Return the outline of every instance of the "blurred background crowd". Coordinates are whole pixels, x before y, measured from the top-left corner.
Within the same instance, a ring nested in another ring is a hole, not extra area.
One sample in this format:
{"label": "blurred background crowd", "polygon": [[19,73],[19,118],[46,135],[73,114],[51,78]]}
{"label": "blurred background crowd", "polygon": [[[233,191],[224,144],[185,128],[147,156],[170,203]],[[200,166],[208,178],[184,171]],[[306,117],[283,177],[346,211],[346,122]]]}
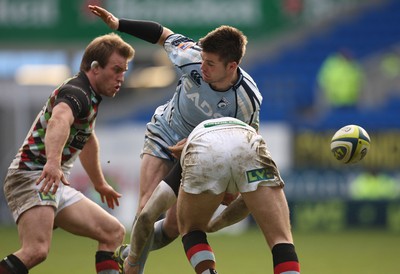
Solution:
{"label": "blurred background crowd", "polygon": [[[111,31],[87,9],[87,4],[97,4],[106,8],[120,18],[148,19],[157,21],[172,29],[198,39],[222,23],[240,28],[248,37],[249,43],[242,66],[252,75],[264,97],[261,113],[261,133],[265,138],[286,182],[286,192],[291,208],[294,228],[305,230],[338,230],[350,227],[377,227],[400,232],[400,4],[398,0],[205,0],[201,1],[187,0],[147,0],[68,0],[0,0],[0,155],[0,175],[4,178],[7,168],[24,138],[31,123],[53,89],[67,77],[77,73],[84,46],[96,36]],[[97,123],[97,133],[100,142],[103,167],[108,179],[123,195],[120,207],[113,213],[128,226],[136,209],[140,156],[145,126],[155,108],[170,98],[174,91],[178,75],[160,48],[125,35],[120,35],[136,48],[136,57],[127,74],[123,88],[115,99],[104,99]],[[336,130],[348,124],[358,124],[368,131],[371,138],[371,149],[363,162],[353,165],[339,164],[330,153],[330,140]],[[70,178],[72,184],[94,200],[98,199],[81,167],[77,166]],[[0,188],[0,224],[12,224],[12,219]]]}

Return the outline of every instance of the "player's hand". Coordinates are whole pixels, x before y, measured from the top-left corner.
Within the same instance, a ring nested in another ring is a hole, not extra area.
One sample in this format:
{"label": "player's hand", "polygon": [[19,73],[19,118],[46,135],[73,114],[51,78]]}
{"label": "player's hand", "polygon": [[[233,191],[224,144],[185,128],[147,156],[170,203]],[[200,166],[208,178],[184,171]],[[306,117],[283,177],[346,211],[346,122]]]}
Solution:
{"label": "player's hand", "polygon": [[168,147],[168,148],[173,156],[177,159],[180,159],[182,151],[186,143],[187,139],[187,138],[180,140],[176,145]]}
{"label": "player's hand", "polygon": [[231,201],[234,201],[239,195],[239,193],[234,193],[236,194],[230,193],[225,193],[223,200],[221,203],[223,205],[227,206],[233,202]]}
{"label": "player's hand", "polygon": [[116,30],[118,29],[119,25],[119,19],[116,17],[111,13],[105,9],[95,5],[88,5],[88,7],[91,11],[94,14],[102,19],[111,29]]}
{"label": "player's hand", "polygon": [[43,169],[41,176],[37,179],[36,184],[37,185],[42,184],[39,191],[47,195],[52,188],[51,194],[55,194],[57,190],[59,187],[60,182],[61,182],[65,185],[69,185],[70,184],[65,177],[63,172],[59,164],[58,163],[54,163],[51,161],[47,161]]}
{"label": "player's hand", "polygon": [[127,257],[124,262],[124,269],[123,273],[128,274],[138,274],[139,272],[139,265],[135,266],[131,266],[129,265],[127,260],[129,259]]}
{"label": "player's hand", "polygon": [[116,208],[115,207],[115,206],[119,206],[119,198],[123,196],[112,188],[108,183],[104,183],[104,184],[95,185],[95,188],[96,190],[100,195],[102,203],[104,203],[106,202],[108,207],[112,209]]}

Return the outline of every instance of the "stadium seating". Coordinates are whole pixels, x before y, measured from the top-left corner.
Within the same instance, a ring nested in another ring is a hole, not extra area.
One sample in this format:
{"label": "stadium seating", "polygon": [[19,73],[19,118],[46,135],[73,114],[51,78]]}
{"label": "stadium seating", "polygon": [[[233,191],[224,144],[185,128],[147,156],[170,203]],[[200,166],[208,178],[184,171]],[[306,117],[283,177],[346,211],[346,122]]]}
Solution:
{"label": "stadium seating", "polygon": [[317,122],[309,124],[307,120],[302,119],[301,114],[306,110],[314,106],[315,102],[316,82],[316,76],[322,62],[330,54],[343,47],[348,48],[353,54],[356,59],[361,60],[388,49],[400,41],[400,32],[398,27],[400,23],[400,1],[394,0],[390,1],[384,1],[379,5],[375,5],[349,18],[342,19],[338,18],[335,23],[322,32],[312,35],[302,43],[279,53],[273,60],[263,60],[253,66],[248,72],[253,76],[264,96],[263,109],[261,113],[261,120],[268,121],[287,121],[295,126],[316,127],[314,128],[338,127],[348,115],[357,116],[355,120],[365,125],[376,126],[400,126],[400,120],[390,114],[400,111],[398,100],[372,111],[366,110],[360,113],[357,109],[352,113],[333,110],[324,117],[319,117]]}

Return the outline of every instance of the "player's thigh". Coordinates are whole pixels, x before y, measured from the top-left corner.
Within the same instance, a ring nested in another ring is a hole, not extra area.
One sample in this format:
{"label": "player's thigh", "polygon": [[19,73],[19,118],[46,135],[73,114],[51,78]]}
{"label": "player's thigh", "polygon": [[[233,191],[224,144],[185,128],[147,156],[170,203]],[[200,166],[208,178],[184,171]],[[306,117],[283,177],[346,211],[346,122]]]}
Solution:
{"label": "player's thigh", "polygon": [[173,162],[147,154],[144,154],[142,159],[140,173],[140,190],[139,205],[140,209],[144,207],[151,195],[154,190],[157,186],[161,180],[163,180],[168,173],[171,169],[173,165]]}
{"label": "player's thigh", "polygon": [[77,202],[62,209],[57,215],[55,219],[55,225],[67,231],[77,235],[88,237],[95,239],[101,242],[104,241],[113,241],[113,237],[121,237],[120,233],[125,234],[123,226],[116,218],[107,212],[97,204],[85,197]]}
{"label": "player's thigh", "polygon": [[283,189],[279,187],[259,186],[256,191],[242,193],[243,198],[247,206],[263,233],[271,249],[277,242],[292,242],[292,237],[290,229],[289,211],[287,201],[284,194]]}
{"label": "player's thigh", "polygon": [[206,231],[207,225],[213,214],[223,199],[224,193],[219,194],[217,195],[209,193],[195,194],[186,193],[181,189],[178,196],[177,207],[177,212],[180,235],[184,235],[191,231],[195,230],[199,230]]}
{"label": "player's thigh", "polygon": [[21,243],[24,250],[28,250],[28,252],[38,252],[39,248],[47,252],[50,246],[52,236],[52,232],[54,223],[54,208],[51,206],[36,206],[26,211],[19,217],[18,222],[18,232]]}

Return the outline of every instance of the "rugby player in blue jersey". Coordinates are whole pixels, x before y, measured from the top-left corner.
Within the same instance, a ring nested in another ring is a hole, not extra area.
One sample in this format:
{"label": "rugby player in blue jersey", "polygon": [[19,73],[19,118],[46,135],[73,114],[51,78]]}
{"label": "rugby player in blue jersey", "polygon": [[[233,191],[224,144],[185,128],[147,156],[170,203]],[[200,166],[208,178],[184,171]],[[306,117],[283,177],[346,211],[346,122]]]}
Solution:
{"label": "rugby player in blue jersey", "polygon": [[[121,31],[148,42],[163,46],[170,60],[182,73],[177,85],[175,94],[167,103],[158,107],[146,128],[145,141],[141,156],[140,193],[137,217],[146,204],[154,190],[168,173],[176,162],[169,148],[188,136],[193,129],[204,120],[221,117],[233,117],[238,119],[258,130],[259,124],[259,114],[262,96],[252,78],[239,66],[245,53],[247,41],[246,36],[239,30],[230,26],[222,26],[212,31],[197,42],[181,34],[177,34],[158,23],[151,21],[120,19],[101,7],[89,5],[89,9],[103,20],[111,29]],[[154,229],[154,235],[150,249],[158,249],[168,244],[176,238],[179,234],[176,217],[176,205],[167,212],[166,217],[156,223]],[[142,272],[146,256],[141,256]]]}

